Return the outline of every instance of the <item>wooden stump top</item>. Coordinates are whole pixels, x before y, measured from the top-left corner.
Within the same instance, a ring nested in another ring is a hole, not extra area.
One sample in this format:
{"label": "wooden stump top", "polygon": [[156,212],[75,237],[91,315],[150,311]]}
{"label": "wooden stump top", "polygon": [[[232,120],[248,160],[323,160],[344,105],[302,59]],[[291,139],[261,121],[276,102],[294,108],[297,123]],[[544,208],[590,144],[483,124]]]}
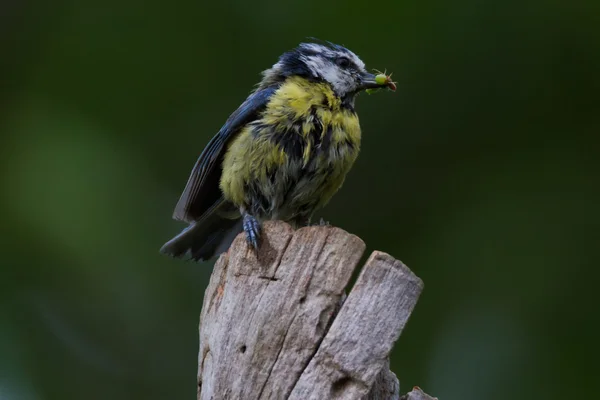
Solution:
{"label": "wooden stump top", "polygon": [[366,247],[361,239],[338,228],[327,226],[314,226],[294,230],[283,222],[271,221],[264,224],[262,242],[258,253],[249,248],[243,235],[238,236],[227,253],[222,254],[216,264],[205,294],[201,315],[198,369],[198,399],[296,399],[300,400],[319,399],[400,399],[398,380],[389,370],[389,354],[411,314],[423,287],[422,281],[401,262],[382,252],[373,252],[363,267],[356,282],[345,299],[345,291]]}

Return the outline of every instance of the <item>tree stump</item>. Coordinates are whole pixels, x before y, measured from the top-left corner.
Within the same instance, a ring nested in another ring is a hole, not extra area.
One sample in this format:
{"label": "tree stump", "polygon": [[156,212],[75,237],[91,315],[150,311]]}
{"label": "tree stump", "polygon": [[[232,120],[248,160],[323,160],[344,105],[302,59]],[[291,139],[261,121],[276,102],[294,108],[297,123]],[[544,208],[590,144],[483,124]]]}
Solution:
{"label": "tree stump", "polygon": [[345,290],[365,249],[365,244],[361,239],[338,228],[327,226],[311,226],[294,231],[287,223],[271,221],[264,224],[259,252],[248,247],[243,234],[237,237],[227,253],[222,254],[216,263],[204,298],[200,322],[200,341],[198,365],[198,399],[208,400],[229,399],[298,399],[345,399],[396,400],[400,399],[398,378],[389,370],[389,354],[405,325],[423,288],[423,283],[408,267],[384,253],[376,251],[369,257],[349,295],[345,298]]}

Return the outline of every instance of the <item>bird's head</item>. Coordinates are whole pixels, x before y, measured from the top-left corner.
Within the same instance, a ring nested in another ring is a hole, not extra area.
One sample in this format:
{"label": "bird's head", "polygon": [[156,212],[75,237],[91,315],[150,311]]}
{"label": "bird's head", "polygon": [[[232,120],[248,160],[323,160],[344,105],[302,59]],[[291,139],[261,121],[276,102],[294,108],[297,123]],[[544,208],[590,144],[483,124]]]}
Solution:
{"label": "bird's head", "polygon": [[265,87],[285,80],[288,76],[300,76],[312,80],[329,84],[338,97],[352,101],[357,93],[363,90],[388,87],[393,90],[395,86],[389,78],[384,81],[376,79],[376,75],[368,72],[363,61],[353,52],[342,46],[330,43],[325,44],[315,43],[302,43],[296,48],[283,54],[273,67],[263,72],[264,77],[261,86]]}

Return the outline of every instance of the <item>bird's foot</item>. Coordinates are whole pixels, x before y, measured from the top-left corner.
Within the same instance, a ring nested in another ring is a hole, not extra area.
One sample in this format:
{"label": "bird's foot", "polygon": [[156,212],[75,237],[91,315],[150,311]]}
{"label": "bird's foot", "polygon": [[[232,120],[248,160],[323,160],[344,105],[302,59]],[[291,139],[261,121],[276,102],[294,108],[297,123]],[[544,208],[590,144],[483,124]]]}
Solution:
{"label": "bird's foot", "polygon": [[256,251],[258,248],[260,239],[261,231],[261,227],[260,223],[256,218],[249,214],[244,214],[243,219],[243,228],[246,233],[246,239],[249,245],[251,245]]}

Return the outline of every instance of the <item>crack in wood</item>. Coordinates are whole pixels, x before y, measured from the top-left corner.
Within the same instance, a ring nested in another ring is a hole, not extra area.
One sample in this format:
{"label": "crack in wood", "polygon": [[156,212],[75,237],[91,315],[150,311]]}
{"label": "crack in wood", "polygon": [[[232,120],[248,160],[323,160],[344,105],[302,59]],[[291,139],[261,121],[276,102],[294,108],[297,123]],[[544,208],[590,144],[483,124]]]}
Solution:
{"label": "crack in wood", "polygon": [[284,333],[282,342],[274,362],[273,363],[264,382],[264,383],[261,388],[259,394],[257,398],[260,399],[268,383],[271,376],[271,374],[280,356],[282,351],[285,346],[285,341],[291,327],[296,316],[296,314],[295,314],[293,319],[285,333]]}
{"label": "crack in wood", "polygon": [[366,246],[360,239],[334,227],[305,227],[294,232],[285,222],[267,221],[263,226],[264,241],[258,252],[249,251],[243,235],[238,236],[229,251],[216,263],[203,306],[200,330],[200,353],[198,377],[198,400],[246,399],[318,400],[331,398],[349,400],[399,400],[398,379],[389,370],[388,356],[413,309],[422,288],[420,281],[406,266],[384,253],[374,252],[362,269],[348,296],[344,293]]}

